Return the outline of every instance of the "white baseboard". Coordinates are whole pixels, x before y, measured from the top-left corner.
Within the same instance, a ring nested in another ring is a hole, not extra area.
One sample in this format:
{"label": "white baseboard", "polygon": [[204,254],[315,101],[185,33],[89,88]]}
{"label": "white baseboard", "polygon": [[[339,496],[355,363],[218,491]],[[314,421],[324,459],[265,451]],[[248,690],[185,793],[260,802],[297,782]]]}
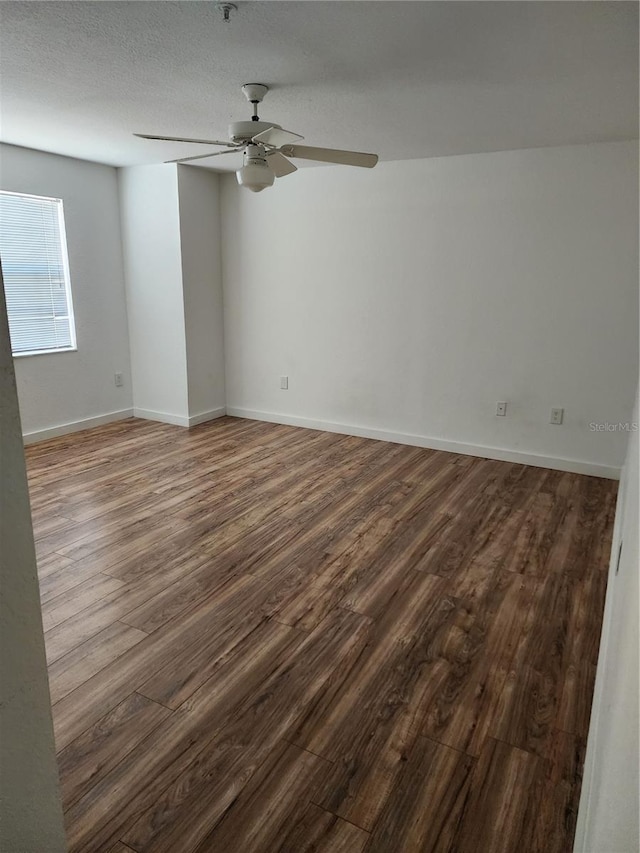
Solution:
{"label": "white baseboard", "polygon": [[513,450],[480,445],[473,445],[450,440],[332,422],[282,414],[234,407],[220,407],[188,417],[136,408],[123,410],[23,434],[24,443],[28,444],[124,419],[134,417],[167,423],[188,428],[226,415],[368,438],[474,456],[596,476],[611,479],[620,479],[620,468],[601,465],[587,461],[531,454]]}
{"label": "white baseboard", "polygon": [[226,410],[223,406],[215,409],[192,416],[183,416],[143,409],[133,408],[133,415],[135,417],[185,427],[191,427],[201,423],[221,417],[226,414]]}
{"label": "white baseboard", "polygon": [[540,455],[513,450],[480,445],[474,445],[439,438],[395,432],[374,428],[356,426],[270,412],[266,412],[228,406],[225,413],[230,416],[252,419],[380,440],[473,456],[517,463],[533,466],[589,475],[616,480],[620,478],[620,468],[598,464],[587,461]]}
{"label": "white baseboard", "polygon": [[126,409],[97,416],[44,429],[38,430],[23,434],[23,438],[24,444],[28,444],[106,424],[116,421],[125,419],[133,416],[134,410],[130,409]]}
{"label": "white baseboard", "polygon": [[189,425],[187,417],[168,413],[136,408],[134,406],[133,413],[133,417],[165,423],[179,426],[188,427]]}
{"label": "white baseboard", "polygon": [[227,412],[225,407],[220,407],[215,409],[197,414],[189,417],[189,427],[190,427],[209,421],[225,416]]}

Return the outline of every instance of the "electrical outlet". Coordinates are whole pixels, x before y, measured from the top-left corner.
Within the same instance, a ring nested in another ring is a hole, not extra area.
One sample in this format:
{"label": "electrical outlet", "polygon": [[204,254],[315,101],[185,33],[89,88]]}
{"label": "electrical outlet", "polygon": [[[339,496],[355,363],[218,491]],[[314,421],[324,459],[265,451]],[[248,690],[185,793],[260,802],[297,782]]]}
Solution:
{"label": "electrical outlet", "polygon": [[503,401],[496,402],[496,416],[506,416],[507,402]]}
{"label": "electrical outlet", "polygon": [[122,387],[124,383],[123,380],[123,373],[121,372],[118,372],[114,373],[114,380],[115,386],[120,387]]}
{"label": "electrical outlet", "polygon": [[280,379],[280,386],[281,390],[288,390],[288,376],[281,376]]}
{"label": "electrical outlet", "polygon": [[563,423],[563,415],[564,411],[563,408],[551,408],[550,422],[551,424],[560,425]]}

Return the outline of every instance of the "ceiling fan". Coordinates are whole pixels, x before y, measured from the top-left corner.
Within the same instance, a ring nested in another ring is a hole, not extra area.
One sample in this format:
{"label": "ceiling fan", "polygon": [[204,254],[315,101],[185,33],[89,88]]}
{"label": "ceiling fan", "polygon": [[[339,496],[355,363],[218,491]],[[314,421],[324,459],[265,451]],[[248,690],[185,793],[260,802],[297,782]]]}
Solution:
{"label": "ceiling fan", "polygon": [[239,184],[254,192],[258,192],[272,185],[275,177],[283,177],[298,169],[288,158],[299,158],[323,162],[371,168],[378,162],[378,155],[341,150],[303,146],[296,143],[304,137],[281,128],[278,124],[259,120],[258,105],[263,99],[268,90],[267,85],[256,83],[242,85],[243,94],[253,106],[253,115],[250,121],[235,122],[229,125],[229,141],[224,141],[150,135],[136,133],[135,136],[146,139],[226,146],[224,150],[166,161],[180,163],[231,153],[244,152],[244,165],[235,173]]}

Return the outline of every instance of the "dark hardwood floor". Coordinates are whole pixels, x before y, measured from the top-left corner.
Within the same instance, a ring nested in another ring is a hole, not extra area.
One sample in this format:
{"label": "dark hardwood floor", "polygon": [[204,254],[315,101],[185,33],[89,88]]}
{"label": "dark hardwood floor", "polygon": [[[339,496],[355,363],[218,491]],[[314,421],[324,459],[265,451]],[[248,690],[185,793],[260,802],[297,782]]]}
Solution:
{"label": "dark hardwood floor", "polygon": [[27,456],[57,747],[68,838],[72,853],[360,853],[570,853],[573,836],[598,651],[617,483],[573,474],[277,425],[226,418],[189,430],[132,419],[27,447]]}

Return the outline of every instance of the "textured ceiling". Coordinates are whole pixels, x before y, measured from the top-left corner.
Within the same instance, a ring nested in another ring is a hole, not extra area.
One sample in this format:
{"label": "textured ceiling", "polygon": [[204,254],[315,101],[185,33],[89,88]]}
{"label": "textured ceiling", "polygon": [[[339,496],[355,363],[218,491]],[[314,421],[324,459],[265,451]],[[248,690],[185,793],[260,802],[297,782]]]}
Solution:
{"label": "textured ceiling", "polygon": [[[226,139],[227,123],[251,116],[239,86],[245,82],[264,82],[271,87],[259,116],[304,135],[307,144],[375,152],[387,160],[630,138],[638,135],[638,4],[634,2],[236,2],[238,9],[227,25],[213,2],[0,2],[0,116],[2,141],[115,165],[150,163],[206,151],[199,146],[134,139],[133,132]],[[238,168],[238,154],[198,162],[221,169]]]}

